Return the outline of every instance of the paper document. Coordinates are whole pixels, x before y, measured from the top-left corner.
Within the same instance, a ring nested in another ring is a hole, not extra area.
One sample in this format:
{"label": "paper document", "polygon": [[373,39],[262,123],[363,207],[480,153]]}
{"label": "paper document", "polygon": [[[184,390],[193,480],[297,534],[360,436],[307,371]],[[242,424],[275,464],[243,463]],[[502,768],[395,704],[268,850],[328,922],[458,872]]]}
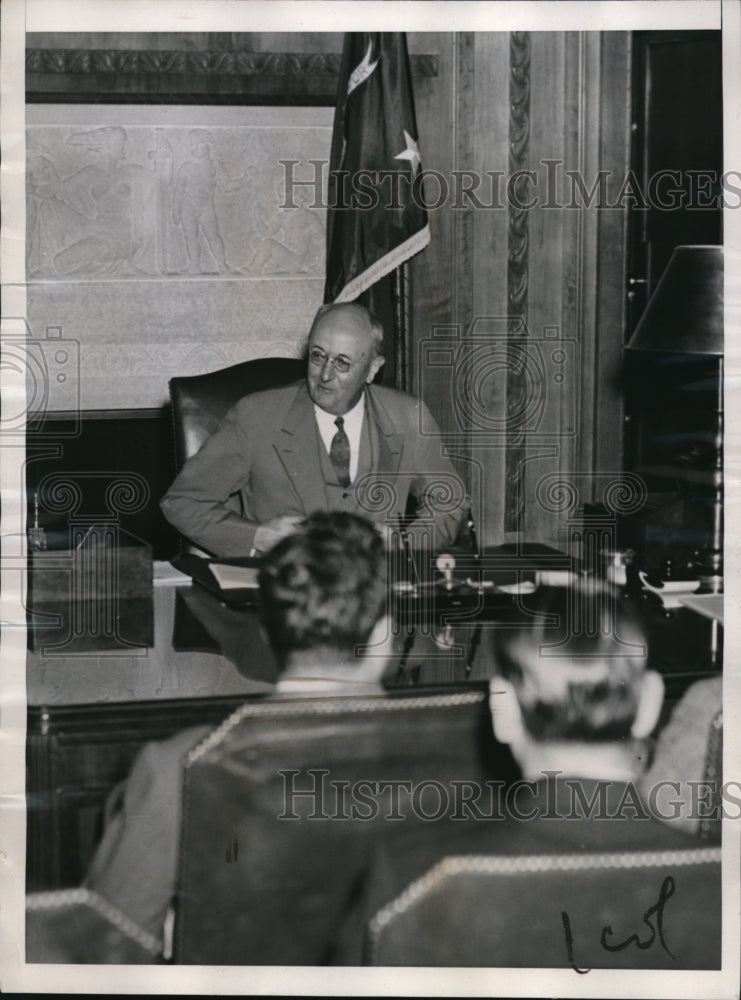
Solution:
{"label": "paper document", "polygon": [[248,567],[226,564],[210,563],[210,569],[217,582],[222,589],[258,588],[258,583],[257,577],[258,571],[257,567]]}

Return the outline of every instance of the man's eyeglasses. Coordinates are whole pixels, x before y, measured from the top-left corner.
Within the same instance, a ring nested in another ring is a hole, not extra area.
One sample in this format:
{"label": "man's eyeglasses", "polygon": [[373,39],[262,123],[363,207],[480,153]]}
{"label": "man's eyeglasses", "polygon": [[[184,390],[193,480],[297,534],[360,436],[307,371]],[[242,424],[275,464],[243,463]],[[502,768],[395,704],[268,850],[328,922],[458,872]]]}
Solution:
{"label": "man's eyeglasses", "polygon": [[323,368],[328,360],[338,373],[346,373],[352,368],[353,362],[343,356],[333,357],[327,354],[319,348],[312,348],[309,354],[309,360],[312,365]]}

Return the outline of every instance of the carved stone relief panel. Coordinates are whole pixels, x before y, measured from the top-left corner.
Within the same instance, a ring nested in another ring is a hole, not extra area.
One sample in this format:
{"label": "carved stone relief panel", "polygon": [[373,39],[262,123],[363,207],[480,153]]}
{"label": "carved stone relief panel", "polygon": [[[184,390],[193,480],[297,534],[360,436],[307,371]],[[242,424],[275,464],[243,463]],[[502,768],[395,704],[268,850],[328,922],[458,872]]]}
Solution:
{"label": "carved stone relief panel", "polygon": [[[79,344],[79,401],[83,409],[159,406],[167,397],[167,381],[172,374],[191,374],[270,354],[298,354],[323,292],[325,241],[324,185],[331,138],[331,108],[224,108],[173,106],[34,105],[27,109],[27,270],[30,329],[40,339],[51,326]],[[67,407],[62,398],[50,401],[51,409]]]}
{"label": "carved stone relief panel", "polygon": [[[132,125],[107,124],[88,127],[52,124],[30,125],[27,142],[27,266],[29,278],[124,277],[224,274],[322,274],[324,260],[324,209],[314,206],[314,188],[297,187],[290,209],[285,207],[285,168],[280,161],[299,161],[311,173],[309,162],[327,159],[326,130],[247,122],[243,125],[212,127],[144,124]],[[152,118],[166,109],[149,109]],[[279,108],[270,117],[280,118]]]}

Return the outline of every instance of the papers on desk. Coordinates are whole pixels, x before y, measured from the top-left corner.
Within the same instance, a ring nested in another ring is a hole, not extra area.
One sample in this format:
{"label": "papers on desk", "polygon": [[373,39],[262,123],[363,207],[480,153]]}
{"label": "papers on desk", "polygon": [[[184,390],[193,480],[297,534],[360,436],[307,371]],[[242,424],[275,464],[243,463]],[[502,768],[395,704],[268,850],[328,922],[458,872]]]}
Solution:
{"label": "papers on desk", "polygon": [[222,590],[253,588],[258,589],[257,567],[251,567],[211,562],[208,567]]}
{"label": "papers on desk", "polygon": [[246,607],[255,606],[259,599],[259,589],[257,579],[259,561],[248,557],[218,560],[212,560],[207,557],[187,553],[173,557],[172,564],[175,569],[186,574],[196,584],[207,590],[222,602],[237,607]]}
{"label": "papers on desk", "polygon": [[522,580],[514,583],[497,585],[495,589],[499,592],[511,595],[532,594],[536,589],[536,585],[534,581],[526,580]]}
{"label": "papers on desk", "polygon": [[171,586],[188,582],[190,578],[187,574],[176,568],[169,562],[155,560],[153,564],[153,583],[155,587]]}
{"label": "papers on desk", "polygon": [[720,593],[718,594],[700,594],[682,595],[680,599],[682,605],[687,607],[708,618],[719,621],[722,625],[724,621],[724,595]]}
{"label": "papers on desk", "polygon": [[685,590],[681,591],[672,591],[665,593],[652,588],[646,588],[653,592],[659,599],[666,610],[671,610],[679,608],[685,603],[685,599],[691,595],[696,588],[689,584]]}
{"label": "papers on desk", "polygon": [[669,610],[681,607],[683,599],[694,593],[699,588],[699,580],[675,581],[664,581],[658,587],[650,584],[646,572],[640,571],[639,576],[644,589],[653,593],[659,597],[665,609]]}

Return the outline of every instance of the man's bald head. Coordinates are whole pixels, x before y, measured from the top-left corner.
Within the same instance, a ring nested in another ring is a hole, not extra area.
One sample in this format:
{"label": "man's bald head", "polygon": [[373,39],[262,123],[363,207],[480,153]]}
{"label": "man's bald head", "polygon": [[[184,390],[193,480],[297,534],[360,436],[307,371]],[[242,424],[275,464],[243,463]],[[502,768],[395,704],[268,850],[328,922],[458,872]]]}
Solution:
{"label": "man's bald head", "polygon": [[312,401],[322,409],[335,415],[344,415],[358,402],[362,395],[365,384],[370,383],[384,362],[382,354],[383,330],[379,321],[364,307],[356,303],[322,305],[315,318],[309,335],[308,350],[307,384]]}
{"label": "man's bald head", "polygon": [[365,336],[369,337],[374,346],[376,355],[383,355],[383,339],[384,333],[382,324],[370,310],[355,301],[347,303],[330,303],[322,305],[318,310],[314,319],[309,336],[310,338],[320,320],[330,315],[348,329],[356,329]]}

